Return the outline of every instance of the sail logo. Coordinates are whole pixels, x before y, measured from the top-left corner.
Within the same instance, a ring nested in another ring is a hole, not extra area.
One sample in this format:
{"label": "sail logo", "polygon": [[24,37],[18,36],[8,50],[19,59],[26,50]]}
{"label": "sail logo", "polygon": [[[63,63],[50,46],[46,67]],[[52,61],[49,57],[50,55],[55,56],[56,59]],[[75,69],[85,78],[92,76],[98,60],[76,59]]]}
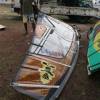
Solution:
{"label": "sail logo", "polygon": [[40,79],[43,84],[48,84],[55,76],[54,72],[56,69],[57,68],[53,65],[52,65],[45,61],[43,61],[42,63],[41,61],[42,68],[39,69],[40,75]]}
{"label": "sail logo", "polygon": [[100,52],[100,32],[95,36],[94,43],[94,47],[96,50],[96,51]]}

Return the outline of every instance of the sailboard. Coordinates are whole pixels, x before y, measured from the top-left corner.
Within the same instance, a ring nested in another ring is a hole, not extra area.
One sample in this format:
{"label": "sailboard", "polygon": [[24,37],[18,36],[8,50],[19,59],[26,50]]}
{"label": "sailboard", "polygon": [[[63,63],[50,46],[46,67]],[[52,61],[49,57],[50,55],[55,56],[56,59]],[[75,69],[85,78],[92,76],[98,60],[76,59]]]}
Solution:
{"label": "sailboard", "polygon": [[90,75],[95,72],[99,70],[100,70],[100,21],[98,21],[95,25],[91,31],[89,36],[88,49],[87,55],[88,63],[87,70],[88,68],[88,75]]}
{"label": "sailboard", "polygon": [[6,28],[4,25],[0,25],[0,30],[2,30]]}
{"label": "sailboard", "polygon": [[21,66],[15,78],[12,83],[12,85],[16,90],[20,92],[28,95],[36,99],[40,100],[49,99],[53,100],[57,98],[63,89],[69,78],[73,70],[77,60],[79,48],[79,43],[78,34],[77,30],[76,30],[69,25],[52,17],[43,14],[39,14],[35,30],[35,37],[34,35],[30,46],[28,50],[28,53],[25,58],[21,65]]}

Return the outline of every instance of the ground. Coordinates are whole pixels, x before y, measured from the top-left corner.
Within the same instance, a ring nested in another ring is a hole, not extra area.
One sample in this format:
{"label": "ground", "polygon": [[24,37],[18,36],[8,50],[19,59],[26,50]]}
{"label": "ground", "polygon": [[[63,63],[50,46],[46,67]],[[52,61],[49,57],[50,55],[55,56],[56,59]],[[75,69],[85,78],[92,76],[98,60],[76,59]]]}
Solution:
{"label": "ground", "polygon": [[[31,98],[15,91],[10,85],[10,84],[17,72],[19,67],[25,56],[26,52],[29,47],[29,42],[31,41],[32,37],[31,27],[29,24],[29,35],[25,36],[23,35],[24,33],[24,29],[23,24],[18,15],[10,12],[9,11],[8,7],[2,6],[0,6],[0,24],[5,25],[6,27],[6,29],[0,31],[0,100],[33,100],[33,98]],[[91,77],[88,77],[86,68],[87,64],[86,53],[87,40],[85,32],[92,26],[93,26],[95,21],[92,21],[92,23],[81,24],[73,22],[66,20],[69,24],[76,24],[79,28],[82,35],[82,37],[80,41],[80,50],[78,60],[72,75],[68,83],[67,83],[58,100],[100,100],[100,72],[99,72],[95,74]]]}

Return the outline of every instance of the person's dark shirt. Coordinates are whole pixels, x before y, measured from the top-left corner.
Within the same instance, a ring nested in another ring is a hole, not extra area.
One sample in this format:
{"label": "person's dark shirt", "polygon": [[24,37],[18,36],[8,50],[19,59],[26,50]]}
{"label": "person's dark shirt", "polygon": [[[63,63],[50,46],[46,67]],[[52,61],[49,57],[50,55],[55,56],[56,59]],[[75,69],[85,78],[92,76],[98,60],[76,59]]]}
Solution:
{"label": "person's dark shirt", "polygon": [[22,13],[25,15],[29,15],[33,13],[32,2],[35,0],[23,0],[21,1],[22,7]]}

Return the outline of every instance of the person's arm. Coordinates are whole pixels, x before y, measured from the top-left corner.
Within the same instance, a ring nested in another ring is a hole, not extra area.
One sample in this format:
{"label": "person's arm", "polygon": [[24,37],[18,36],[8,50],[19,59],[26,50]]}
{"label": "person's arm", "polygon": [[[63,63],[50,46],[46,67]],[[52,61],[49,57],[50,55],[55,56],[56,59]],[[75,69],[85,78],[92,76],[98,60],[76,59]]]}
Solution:
{"label": "person's arm", "polygon": [[23,13],[22,7],[23,5],[23,0],[20,0],[20,10],[21,16]]}
{"label": "person's arm", "polygon": [[23,0],[20,0],[20,4],[23,5]]}
{"label": "person's arm", "polygon": [[38,12],[40,8],[40,0],[34,0],[32,3],[33,9],[35,6],[35,8]]}

